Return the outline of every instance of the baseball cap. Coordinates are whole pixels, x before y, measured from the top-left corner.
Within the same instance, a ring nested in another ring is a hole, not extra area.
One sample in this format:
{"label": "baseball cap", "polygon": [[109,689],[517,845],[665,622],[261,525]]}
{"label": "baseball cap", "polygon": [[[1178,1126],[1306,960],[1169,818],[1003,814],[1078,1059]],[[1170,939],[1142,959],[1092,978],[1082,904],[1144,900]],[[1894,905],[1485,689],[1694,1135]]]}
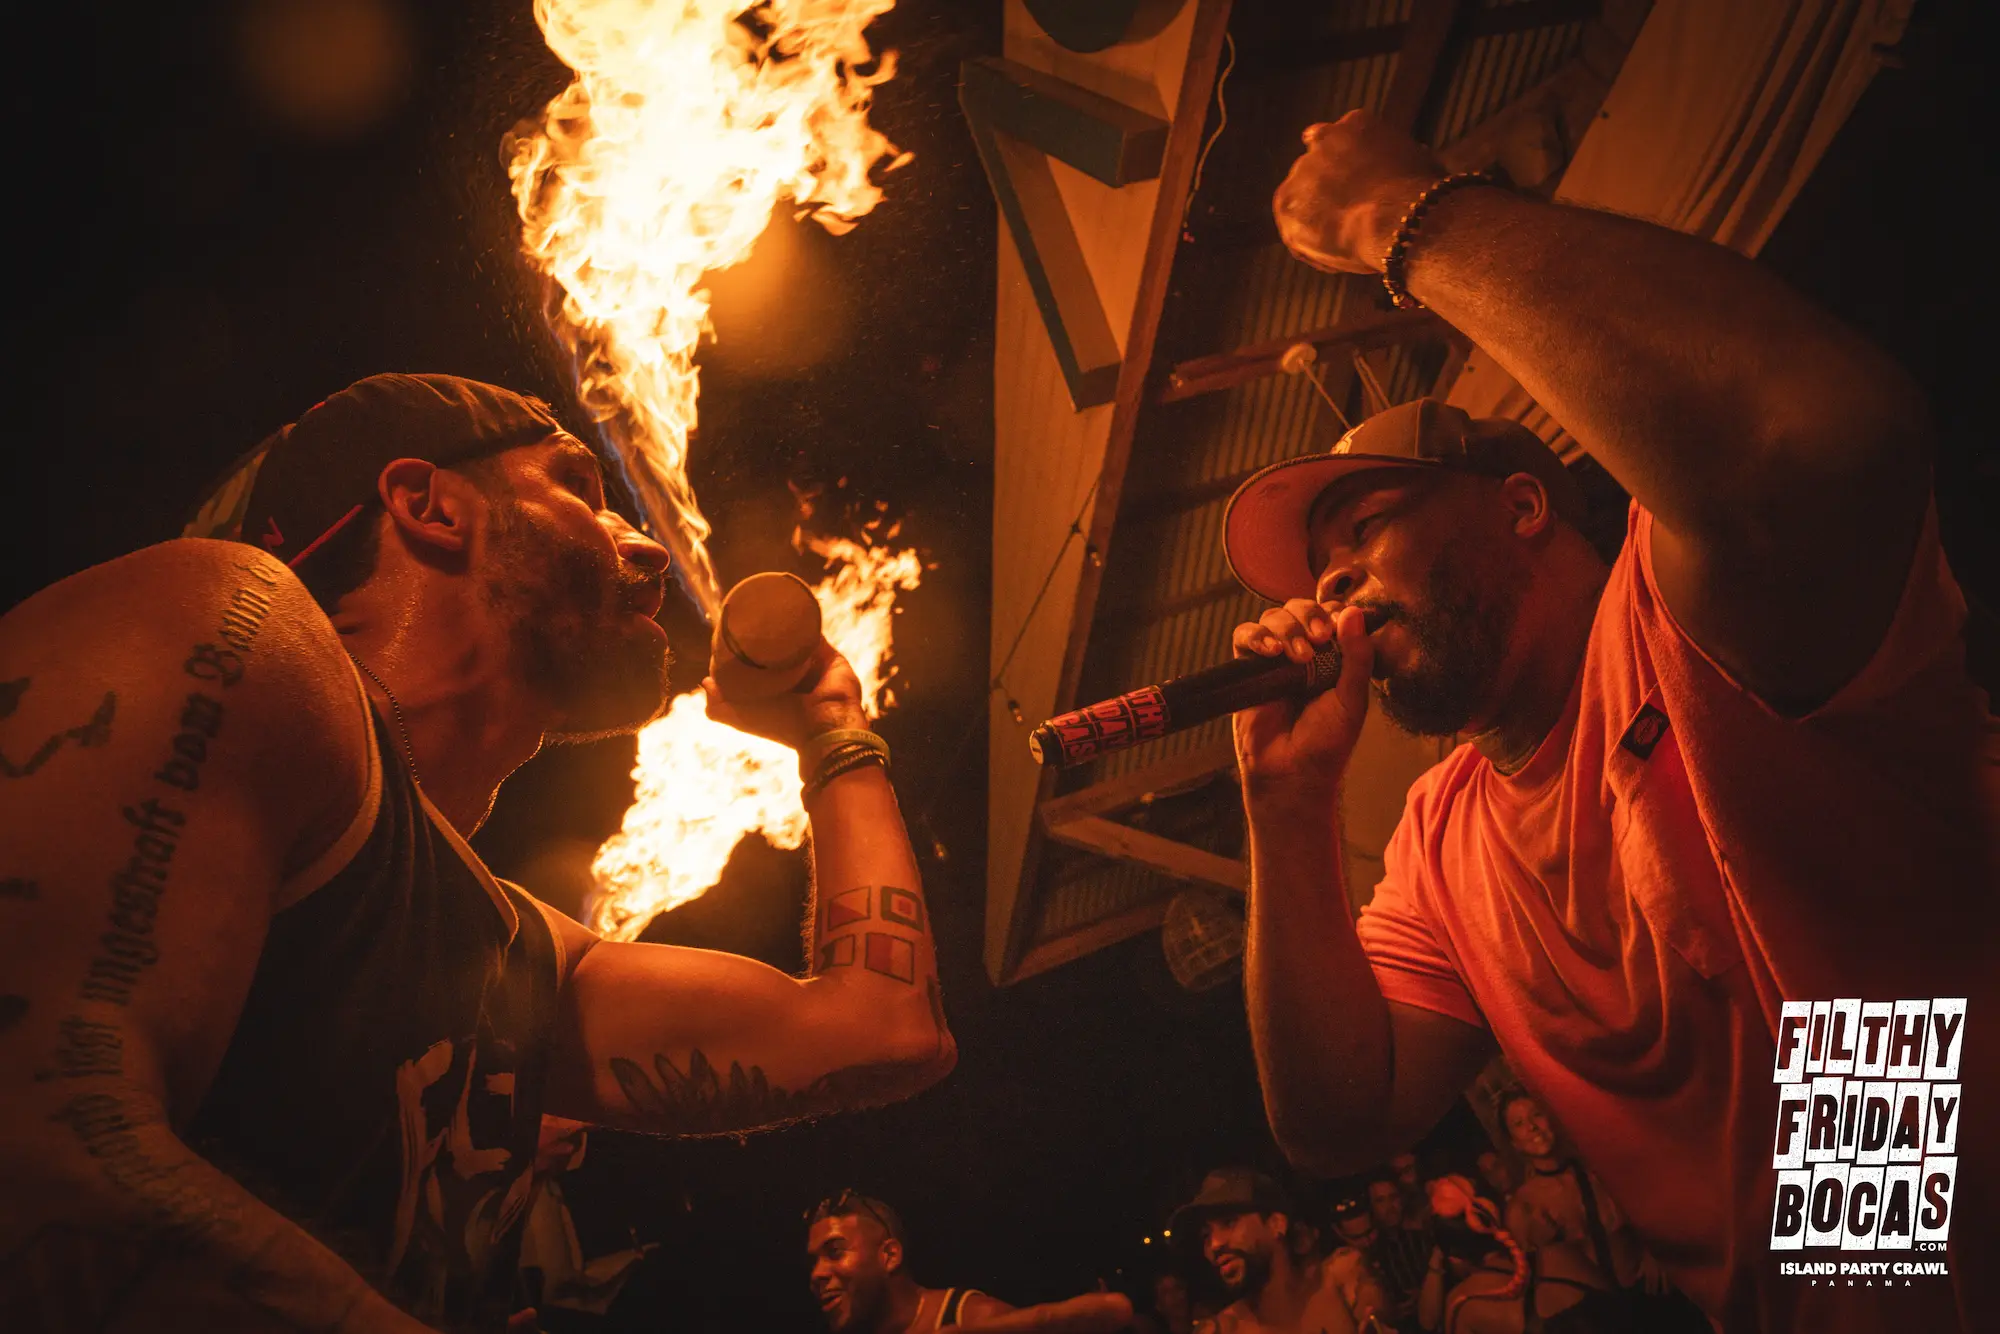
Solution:
{"label": "baseball cap", "polygon": [[565,431],[551,409],[542,401],[498,386],[446,374],[383,373],[361,379],[325,399],[238,461],[212,492],[186,530],[188,535],[240,538],[295,567],[376,500],[380,471],[396,458],[417,458],[444,466],[538,442]]}
{"label": "baseball cap", "polygon": [[1293,1212],[1292,1203],[1286,1191],[1271,1177],[1249,1168],[1229,1167],[1208,1172],[1195,1197],[1175,1210],[1168,1227],[1175,1228],[1198,1224],[1210,1218],[1252,1213]]}
{"label": "baseball cap", "polygon": [[1559,517],[1580,528],[1587,512],[1583,492],[1555,452],[1528,428],[1506,418],[1476,418],[1435,398],[1424,398],[1386,408],[1347,431],[1327,453],[1293,458],[1263,468],[1243,483],[1229,500],[1224,519],[1224,550],[1232,573],[1249,590],[1273,602],[1315,595],[1316,581],[1307,556],[1307,522],[1315,502],[1335,481],[1373,469],[1398,468],[1443,469],[1500,479],[1521,471],[1541,480]]}

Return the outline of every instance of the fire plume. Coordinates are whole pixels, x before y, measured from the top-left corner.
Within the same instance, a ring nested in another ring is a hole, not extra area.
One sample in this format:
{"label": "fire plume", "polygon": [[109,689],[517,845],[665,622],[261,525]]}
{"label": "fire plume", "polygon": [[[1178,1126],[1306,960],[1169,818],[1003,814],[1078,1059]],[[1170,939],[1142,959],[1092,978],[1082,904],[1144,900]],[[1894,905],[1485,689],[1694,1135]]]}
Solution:
{"label": "fire plume", "polygon": [[[506,149],[525,253],[551,284],[551,319],[572,355],[579,401],[600,425],[642,509],[647,529],[671,548],[679,582],[713,619],[721,594],[706,546],[710,532],[687,475],[700,384],[695,352],[712,331],[706,275],[744,261],[782,202],[839,235],[883,197],[870,172],[907,160],[866,118],[874,87],[894,74],[893,55],[873,53],[864,33],[895,0],[538,0],[534,12],[549,47],[576,75],[531,128],[509,137]],[[760,829],[776,847],[797,847],[806,831],[795,758],[790,750],[709,720],[700,692],[692,692],[639,735],[635,804],[595,860],[589,922],[608,937],[633,939],[653,916],[706,892],[742,836]],[[921,577],[916,553],[838,539],[800,540],[827,561],[829,572],[818,586],[827,636],[855,666],[871,718],[886,706],[893,598]]]}
{"label": "fire plume", "polygon": [[[798,848],[807,830],[795,753],[788,748],[717,723],[708,718],[700,691],[676,697],[667,715],[639,733],[635,800],[618,832],[601,847],[592,866],[596,887],[587,911],[589,925],[610,939],[634,939],[654,915],[698,897],[716,882],[740,838],[757,830],[776,848]],[[828,572],[817,586],[826,637],[847,656],[861,682],[864,708],[872,720],[891,704],[890,678],[891,620],[897,591],[916,588],[922,569],[916,552],[835,539],[804,539],[827,562]]]}
{"label": "fire plume", "polygon": [[678,577],[712,618],[721,597],[705,546],[710,530],[688,482],[687,461],[698,393],[697,346],[711,329],[705,275],[745,260],[780,202],[789,200],[832,232],[843,233],[882,199],[869,173],[886,158],[892,168],[906,159],[865,118],[874,87],[894,75],[893,55],[874,56],[864,33],[894,0],[537,0],[534,12],[550,48],[577,76],[547,107],[536,130],[509,137],[509,172],[529,259],[561,290],[555,322],[573,356],[579,399],[610,436],[652,531],[674,550]]}

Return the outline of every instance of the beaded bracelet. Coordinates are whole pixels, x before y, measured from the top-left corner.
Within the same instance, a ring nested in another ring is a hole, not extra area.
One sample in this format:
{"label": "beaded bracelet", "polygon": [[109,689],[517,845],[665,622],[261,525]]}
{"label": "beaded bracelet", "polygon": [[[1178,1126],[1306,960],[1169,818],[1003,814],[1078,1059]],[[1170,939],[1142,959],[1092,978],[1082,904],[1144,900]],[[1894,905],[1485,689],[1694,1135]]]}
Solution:
{"label": "beaded bracelet", "polygon": [[816,735],[799,747],[799,769],[801,780],[806,781],[833,753],[854,746],[861,746],[881,752],[886,766],[889,748],[879,735],[867,729],[846,728],[833,730]]}
{"label": "beaded bracelet", "polygon": [[888,766],[886,751],[863,746],[854,746],[831,753],[818,767],[802,788],[801,802],[811,801],[834,779],[848,772],[870,765],[878,765],[886,770]]}
{"label": "beaded bracelet", "polygon": [[1412,234],[1417,231],[1424,215],[1437,199],[1454,190],[1472,185],[1488,185],[1494,183],[1491,174],[1482,171],[1449,174],[1430,185],[1415,200],[1393,234],[1383,260],[1382,282],[1394,306],[1403,309],[1421,308],[1422,303],[1408,293],[1405,282],[1406,252]]}

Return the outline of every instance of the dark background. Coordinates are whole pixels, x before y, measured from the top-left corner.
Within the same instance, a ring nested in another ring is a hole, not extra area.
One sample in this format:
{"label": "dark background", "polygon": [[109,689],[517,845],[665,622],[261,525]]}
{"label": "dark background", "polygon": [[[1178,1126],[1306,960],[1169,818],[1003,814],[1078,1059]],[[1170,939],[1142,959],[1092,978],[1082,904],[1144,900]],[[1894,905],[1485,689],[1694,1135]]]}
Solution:
{"label": "dark background", "polygon": [[[845,239],[800,227],[718,285],[719,344],[707,359],[695,471],[725,582],[759,567],[818,572],[788,549],[797,489],[819,493],[817,528],[850,534],[882,504],[934,566],[898,624],[902,706],[883,722],[925,867],[961,1064],[947,1084],[901,1107],[740,1140],[673,1142],[601,1133],[568,1185],[588,1253],[644,1239],[663,1243],[622,1328],[814,1328],[800,1260],[801,1210],[849,1183],[889,1198],[912,1223],[919,1276],[1032,1301],[1142,1274],[1166,1209],[1220,1160],[1277,1161],[1262,1122],[1237,986],[1193,996],[1176,988],[1150,935],[997,993],[981,967],[995,214],[954,101],[958,62],[999,48],[998,5],[906,1],[876,29],[903,69],[879,94],[874,121],[916,160],[886,180],[888,200]],[[225,4],[71,6],[55,17],[68,31],[13,94],[17,292],[0,608],[79,568],[173,534],[208,479],[248,446],[342,384],[380,369],[445,370],[500,381],[570,407],[562,360],[541,329],[499,157],[501,135],[565,84],[521,0],[419,5],[409,0],[243,0]],[[1765,252],[1763,261],[1887,344],[1931,389],[1940,424],[1939,501],[1960,578],[1991,602],[2000,486],[1984,387],[1991,382],[1988,63],[1965,4],[1930,3]],[[510,783],[479,846],[497,868],[573,908],[582,867],[629,800],[630,741],[547,752]],[[648,938],[728,948],[797,968],[801,863],[749,844],[711,895],[656,922]],[[704,658],[702,632],[684,606],[667,613],[688,670]]]}

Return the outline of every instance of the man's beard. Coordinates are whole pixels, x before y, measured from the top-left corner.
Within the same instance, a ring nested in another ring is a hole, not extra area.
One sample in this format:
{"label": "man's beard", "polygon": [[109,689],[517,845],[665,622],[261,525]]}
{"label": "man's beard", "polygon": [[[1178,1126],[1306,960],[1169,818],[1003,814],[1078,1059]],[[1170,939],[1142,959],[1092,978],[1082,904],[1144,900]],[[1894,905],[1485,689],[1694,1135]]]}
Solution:
{"label": "man's beard", "polygon": [[1414,668],[1395,672],[1373,683],[1376,699],[1389,720],[1413,736],[1448,737],[1467,729],[1488,699],[1502,663],[1521,599],[1521,580],[1503,577],[1481,581],[1474,576],[1466,544],[1454,538],[1441,548],[1430,569],[1422,603],[1414,607],[1397,601],[1365,604],[1405,624],[1416,649]]}
{"label": "man's beard", "polygon": [[671,658],[660,637],[633,622],[635,612],[649,602],[659,578],[622,563],[609,564],[586,546],[569,542],[531,522],[509,514],[495,530],[491,555],[494,567],[485,585],[488,599],[507,619],[516,659],[530,687],[557,706],[560,720],[548,739],[558,743],[580,742],[633,731],[658,715],[667,696],[667,671]]}
{"label": "man's beard", "polygon": [[1232,1297],[1255,1300],[1269,1280],[1272,1260],[1269,1250],[1250,1251],[1232,1250],[1228,1253],[1235,1254],[1242,1264],[1242,1275],[1234,1284],[1224,1283]]}
{"label": "man's beard", "polygon": [[888,1307],[888,1286],[886,1282],[857,1282],[850,1278],[846,1285],[846,1319],[837,1325],[830,1325],[838,1334],[842,1331],[869,1331],[878,1327]]}

